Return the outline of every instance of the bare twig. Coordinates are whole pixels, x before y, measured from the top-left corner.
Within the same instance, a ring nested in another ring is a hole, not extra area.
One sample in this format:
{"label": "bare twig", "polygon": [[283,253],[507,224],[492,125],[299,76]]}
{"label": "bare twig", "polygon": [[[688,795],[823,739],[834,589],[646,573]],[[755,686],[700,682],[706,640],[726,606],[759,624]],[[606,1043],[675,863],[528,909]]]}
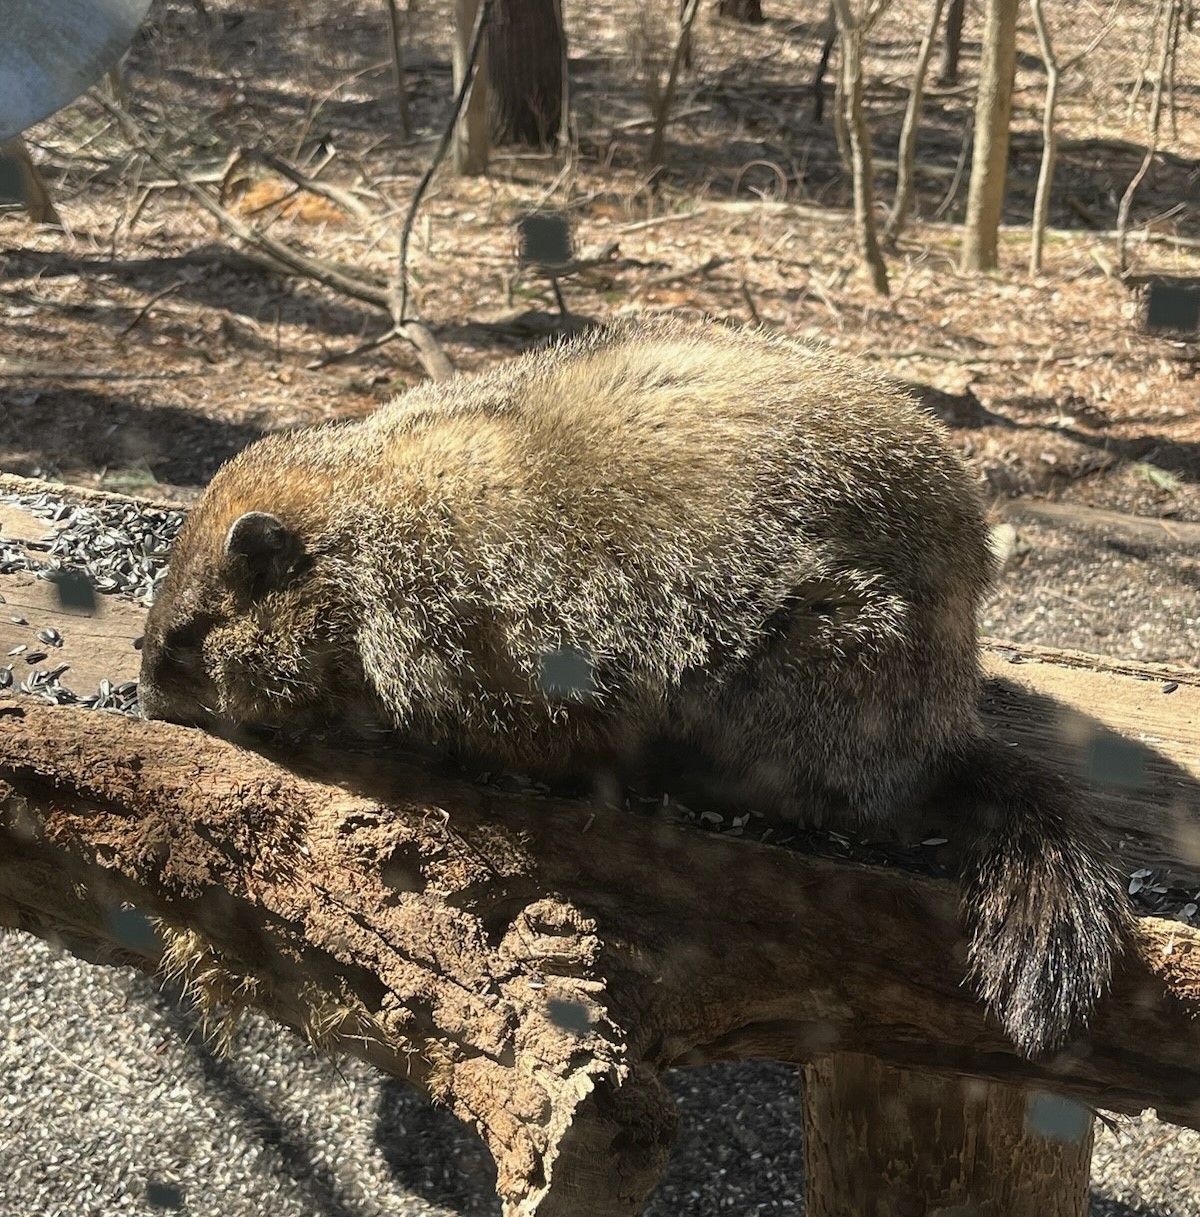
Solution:
{"label": "bare twig", "polygon": [[694,277],[704,277],[720,267],[729,263],[733,259],[723,256],[712,256],[704,262],[695,266],[678,270],[672,270],[649,278],[643,282],[643,287],[660,287],[679,282]]}
{"label": "bare twig", "polygon": [[897,182],[892,212],[886,230],[886,236],[889,241],[896,240],[904,228],[912,202],[915,145],[927,71],[936,37],[945,0],[933,0],[929,21],[919,49],[901,131],[897,153]]}
{"label": "bare twig", "polygon": [[407,258],[412,229],[418,209],[437,169],[448,151],[475,75],[480,51],[493,0],[482,0],[477,13],[462,80],[454,100],[453,108],[434,154],[413,195],[402,227],[396,280],[389,303],[394,325],[399,329],[406,325],[409,293],[408,287]]}
{"label": "bare twig", "polygon": [[676,91],[678,78],[690,41],[690,34],[700,7],[700,0],[688,0],[687,6],[683,11],[680,21],[679,33],[665,86],[658,102],[654,129],[651,141],[649,156],[650,163],[656,166],[662,164],[665,130]]}
{"label": "bare twig", "polygon": [[301,190],[328,198],[331,202],[363,219],[373,219],[371,210],[350,192],[330,183],[325,183],[303,173],[287,162],[267,151],[258,149],[244,148],[239,151],[239,157],[265,165],[292,183]]}
{"label": "bare twig", "polygon": [[1029,265],[1030,274],[1035,274],[1041,271],[1045,227],[1049,209],[1049,199],[1057,151],[1057,135],[1055,116],[1061,70],[1052,45],[1044,14],[1042,0],[1029,0],[1040,51],[1046,71],[1047,82],[1043,116],[1043,149],[1037,185],[1032,222],[1032,237]]}
{"label": "bare twig", "polygon": [[[658,121],[658,116],[652,116],[633,119],[621,122],[613,126],[612,130],[616,132],[627,133],[654,127]],[[713,107],[705,105],[698,105],[678,112],[673,117],[673,122],[680,122],[686,119],[705,116],[712,113]]]}
{"label": "bare twig", "polygon": [[124,336],[130,333],[143,319],[147,315],[154,305],[183,286],[189,281],[185,278],[181,277],[150,297],[142,306],[128,323],[117,331],[120,336]]}
{"label": "bare twig", "polygon": [[1151,108],[1147,147],[1141,164],[1122,197],[1118,211],[1117,232],[1117,250],[1119,271],[1124,274],[1127,268],[1126,253],[1126,236],[1133,199],[1138,188],[1148,172],[1156,153],[1161,120],[1162,106],[1169,59],[1176,44],[1182,9],[1181,0],[1166,0],[1167,7],[1160,46],[1159,62]]}
{"label": "bare twig", "polygon": [[619,227],[617,231],[622,234],[640,231],[664,224],[692,221],[698,218],[704,214],[707,209],[705,206],[701,206],[692,211],[668,214],[626,224]]}
{"label": "bare twig", "polygon": [[882,296],[889,296],[888,272],[878,241],[873,211],[874,192],[869,133],[863,107],[863,50],[867,31],[878,19],[891,0],[876,0],[864,18],[855,18],[849,0],[833,0],[841,47],[840,80],[842,86],[839,99],[846,124],[853,170],[855,218],[861,252],[876,291]]}
{"label": "bare twig", "polygon": [[940,220],[953,204],[957,196],[968,158],[968,153],[972,140],[974,120],[973,115],[969,115],[964,128],[963,138],[951,183],[946,193],[934,213],[935,220]]}
{"label": "bare twig", "polygon": [[317,99],[315,104],[307,106],[305,118],[293,144],[293,156],[298,157],[317,118],[325,106],[341,89],[364,76],[388,67],[388,61],[371,64],[347,76],[328,89]]}
{"label": "bare twig", "polygon": [[361,355],[380,348],[402,335],[393,325],[375,338],[366,340],[349,349],[330,352],[304,365],[307,370],[317,370],[333,364],[348,361]]}
{"label": "bare twig", "polygon": [[1146,79],[1149,66],[1149,59],[1158,40],[1159,26],[1164,14],[1169,8],[1171,0],[1158,0],[1155,6],[1153,18],[1147,43],[1147,59],[1141,65],[1129,95],[1126,114],[1126,124],[1132,124],[1141,93],[1146,84]]}
{"label": "bare twig", "polygon": [[1041,271],[1045,231],[1058,146],[1055,118],[1061,74],[1073,67],[1095,49],[1111,29],[1115,21],[1120,0],[1113,0],[1105,20],[1085,48],[1065,62],[1060,64],[1054,51],[1044,13],[1042,0],[1030,0],[1036,34],[1047,77],[1046,95],[1043,113],[1043,147],[1036,192],[1032,222],[1032,237],[1029,267],[1031,275]]}
{"label": "bare twig", "polygon": [[758,326],[762,326],[762,321],[757,309],[747,281],[743,279],[740,285],[740,291],[747,308],[752,324]]}

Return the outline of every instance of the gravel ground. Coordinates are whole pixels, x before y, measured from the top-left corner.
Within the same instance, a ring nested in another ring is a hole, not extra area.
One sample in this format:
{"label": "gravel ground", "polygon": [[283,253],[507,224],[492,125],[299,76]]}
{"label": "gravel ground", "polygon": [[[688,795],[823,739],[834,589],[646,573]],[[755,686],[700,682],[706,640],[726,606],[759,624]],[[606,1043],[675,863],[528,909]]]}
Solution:
{"label": "gravel ground", "polygon": [[[226,1060],[207,1049],[197,1017],[172,989],[125,969],[93,967],[27,936],[9,934],[0,939],[0,1180],[0,1211],[7,1217],[114,1217],[118,1214],[219,1214],[234,1217],[498,1217],[489,1160],[479,1143],[452,1118],[357,1061],[318,1058],[295,1036],[251,1015],[241,1025],[234,1055]],[[670,1170],[647,1212],[647,1217],[802,1215],[803,1170],[796,1071],[783,1065],[748,1064],[677,1071],[670,1077],[683,1119]],[[1146,1118],[1098,1128],[1091,1217],[1197,1217],[1200,1213],[1200,1135]]]}
{"label": "gravel ground", "polygon": [[[490,1217],[498,1213],[487,1154],[453,1119],[357,1062],[319,1059],[297,1038],[254,1016],[244,1020],[231,1060],[209,1051],[195,1014],[174,990],[128,970],[92,967],[24,935],[8,934],[0,943],[0,1217],[177,1213],[288,1217]],[[1004,581],[987,614],[986,628],[1040,643],[1081,646],[1136,658],[1184,658],[1196,655],[1195,620],[1175,616],[1170,632],[1145,629],[1150,601],[1182,606],[1193,557],[1165,562],[1161,546],[1121,551],[1116,564],[1103,534],[1022,525]],[[671,1078],[684,1121],[668,1175],[648,1210],[649,1217],[800,1214],[803,1185],[796,1072],[782,1065],[752,1064],[679,1071]],[[1093,1166],[1092,1217],[1200,1217],[1200,1135],[1146,1118],[1099,1127]],[[124,563],[116,544],[112,561],[91,574],[116,580],[116,593],[144,591],[155,579],[154,564]],[[78,536],[71,531],[47,557],[78,561]],[[130,532],[131,520],[94,517],[87,527]],[[162,542],[161,527],[139,535],[150,548]],[[1036,595],[1047,584],[1060,590],[1058,600]],[[0,567],[20,561],[12,552],[0,555]],[[43,697],[67,700],[52,687],[42,687]]]}
{"label": "gravel ground", "polygon": [[[0,1050],[0,1211],[7,1217],[109,1217],[118,1214],[219,1214],[229,1217],[482,1217],[498,1217],[487,1154],[453,1118],[354,1060],[332,1061],[313,1055],[298,1038],[255,1016],[244,1020],[232,1059],[220,1058],[206,1047],[197,1016],[173,991],[129,970],[94,968],[33,939],[13,934],[0,941]],[[783,1065],[751,1064],[676,1071],[671,1077],[683,1123],[668,1174],[646,1217],[802,1214],[803,1173],[796,1071]],[[1091,1217],[1196,1217],[1200,1212],[1200,1136],[1147,1118],[1098,1129]]]}

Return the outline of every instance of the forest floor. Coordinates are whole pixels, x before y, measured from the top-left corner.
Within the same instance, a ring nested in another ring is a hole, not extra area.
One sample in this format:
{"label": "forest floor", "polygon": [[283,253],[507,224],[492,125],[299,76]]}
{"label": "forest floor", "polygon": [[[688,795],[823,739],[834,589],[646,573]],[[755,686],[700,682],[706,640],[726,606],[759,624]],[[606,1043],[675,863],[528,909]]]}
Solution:
{"label": "forest floor", "polygon": [[[1050,13],[1057,52],[1067,60],[1111,22],[1102,43],[1065,76],[1059,128],[1062,141],[1043,272],[1026,271],[1045,79],[1031,27],[1022,25],[1008,197],[998,273],[966,277],[957,270],[980,16],[969,4],[960,85],[930,88],[921,132],[915,221],[888,254],[892,296],[877,297],[860,267],[832,124],[813,120],[810,82],[819,53],[825,4],[810,0],[800,19],[769,0],[763,26],[722,23],[705,4],[660,169],[647,165],[650,106],[669,57],[674,0],[598,0],[578,9],[566,2],[576,138],[569,155],[500,149],[484,179],[438,174],[417,218],[410,255],[415,306],[457,368],[474,372],[555,334],[560,325],[552,285],[519,267],[513,223],[535,209],[567,214],[578,251],[604,256],[561,286],[572,315],[590,320],[664,311],[764,326],[857,354],[913,388],[973,462],[992,505],[1006,568],[983,621],[985,631],[1017,641],[1200,666],[1200,352],[1194,332],[1147,332],[1146,284],[1161,277],[1200,287],[1200,31],[1181,33],[1173,108],[1132,211],[1129,275],[1119,274],[1114,236],[1118,201],[1145,153],[1149,89],[1130,102],[1157,29],[1153,0],[1065,0]],[[106,111],[87,99],[27,133],[66,228],[34,228],[18,210],[0,210],[0,470],[187,503],[227,457],[265,432],[362,415],[423,376],[416,354],[402,342],[352,354],[389,324],[375,308],[248,263],[170,179],[130,151]],[[408,79],[415,134],[402,137],[391,74],[384,4],[369,0],[159,1],[127,64],[129,104],[173,158],[239,217],[314,255],[383,278],[395,269],[402,216],[445,123],[451,92],[448,0],[423,0],[409,20]],[[867,98],[881,202],[891,200],[897,135],[924,13],[914,0],[897,0],[881,20],[867,56]],[[1200,1214],[1200,1181],[1179,1182],[1175,1134],[1152,1124],[1133,1137],[1147,1157],[1104,1150],[1105,1211]],[[667,1213],[718,1211],[684,1180],[731,1173],[777,1134],[736,1117],[730,1130],[701,1120]],[[340,201],[294,191],[271,171],[236,158],[238,149],[268,151],[350,195]],[[743,1113],[736,1082],[696,1081],[696,1110]],[[790,1212],[763,1190],[737,1211]],[[71,968],[70,993],[88,983]]]}
{"label": "forest floor", "polygon": [[[702,16],[659,171],[647,166],[649,98],[661,86],[671,44],[670,5],[608,0],[569,24],[576,141],[571,157],[501,149],[483,179],[438,174],[415,225],[410,257],[415,305],[457,367],[472,372],[554,334],[559,322],[551,284],[519,268],[513,222],[535,208],[566,213],[579,251],[605,251],[601,262],[563,282],[566,303],[578,318],[669,312],[763,325],[859,354],[906,383],[949,425],[996,505],[1033,496],[1070,508],[1054,519],[1009,515],[1009,576],[984,629],[1025,641],[1200,664],[1198,551],[1171,524],[1200,520],[1200,402],[1196,334],[1146,332],[1145,283],[1157,276],[1200,284],[1200,36],[1182,33],[1174,97],[1156,158],[1133,205],[1130,276],[1118,275],[1113,230],[1120,197],[1144,153],[1149,89],[1128,103],[1152,49],[1153,7],[1145,0],[1104,11],[1075,0],[1052,13],[1059,57],[1077,55],[1110,19],[1104,42],[1064,76],[1060,155],[1043,273],[1026,273],[1044,79],[1031,29],[1022,27],[1008,201],[998,274],[965,277],[956,270],[979,16],[969,10],[959,86],[930,88],[918,150],[916,223],[890,252],[891,298],[875,296],[857,261],[849,191],[830,121],[814,122],[810,82],[819,52],[821,12],[745,27]],[[207,216],[125,144],[110,117],[88,100],[34,129],[31,138],[68,230],[34,229],[18,212],[0,216],[0,469],[187,501],[221,462],[262,432],[364,414],[423,375],[413,351],[400,343],[339,359],[388,327],[382,312],[306,282],[246,266]],[[382,278],[394,269],[402,217],[449,107],[449,5],[424,2],[409,23],[408,77],[415,136],[401,137],[381,4],[350,0],[322,5],[208,3],[208,24],[195,4],[157,3],[126,73],[133,106],[179,164],[237,214],[306,251]],[[888,10],[868,55],[868,95],[880,199],[890,199],[898,127],[923,13],[907,0]],[[267,150],[350,194],[348,203],[295,191],[271,171],[234,158],[239,149]],[[1141,518],[1124,528],[1094,508]]]}

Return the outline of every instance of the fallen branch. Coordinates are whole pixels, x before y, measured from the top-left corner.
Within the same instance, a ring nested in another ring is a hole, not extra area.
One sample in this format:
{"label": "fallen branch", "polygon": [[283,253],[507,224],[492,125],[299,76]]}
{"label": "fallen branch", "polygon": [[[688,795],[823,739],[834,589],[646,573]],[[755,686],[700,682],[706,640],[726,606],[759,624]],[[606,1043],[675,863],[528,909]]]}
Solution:
{"label": "fallen branch", "polygon": [[253,148],[242,148],[224,176],[228,178],[240,160],[263,164],[304,191],[324,197],[343,209],[352,213],[362,219],[371,219],[372,212],[350,192],[330,183],[324,182],[305,174],[287,162],[265,150]]}
{"label": "fallen branch", "polygon": [[218,225],[256,253],[296,274],[309,279],[341,294],[371,305],[392,314],[395,332],[412,343],[426,371],[432,379],[444,379],[453,373],[452,367],[427,328],[416,317],[398,321],[392,311],[397,291],[381,288],[356,274],[342,270],[325,261],[310,256],[248,224],[222,206],[210,192],[191,180],[183,169],[156,147],[148,134],[128,112],[98,93],[93,93],[94,100],[114,118],[131,147],[151,160],[162,172],[174,177],[184,191],[217,221]]}
{"label": "fallen branch", "polygon": [[[1123,1112],[1154,1105],[1165,1119],[1200,1127],[1200,1025],[1184,1008],[1200,1000],[1200,932],[1151,918],[1139,924],[1137,955],[1126,962],[1084,1041],[1048,1060],[1028,1061],[1016,1055],[966,986],[955,888],[897,871],[830,862],[597,807],[444,782],[404,765],[310,755],[303,775],[196,731],[64,709],[0,709],[0,921],[150,970],[166,964],[214,1008],[250,1006],[414,1084],[479,1130],[495,1157],[506,1217],[633,1217],[663,1169],[676,1117],[658,1074],[668,1066],[757,1057],[803,1061],[838,1052],[862,1052],[901,1068],[1029,1084]],[[160,938],[124,934],[112,910],[130,905],[158,919]]]}

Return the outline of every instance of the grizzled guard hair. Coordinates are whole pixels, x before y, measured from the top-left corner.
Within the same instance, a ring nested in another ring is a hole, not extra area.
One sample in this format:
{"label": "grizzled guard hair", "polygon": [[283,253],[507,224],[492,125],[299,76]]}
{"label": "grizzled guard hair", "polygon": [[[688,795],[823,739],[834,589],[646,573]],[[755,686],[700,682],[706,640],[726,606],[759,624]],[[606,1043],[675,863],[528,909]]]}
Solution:
{"label": "grizzled guard hair", "polygon": [[374,726],[536,773],[637,772],[656,748],[705,759],[714,790],[730,803],[794,822],[886,826],[933,797],[959,814],[966,859],[964,907],[977,986],[1015,1043],[1031,1055],[1060,1045],[1083,1025],[1105,987],[1128,928],[1127,897],[1070,788],[984,732],[978,713],[980,678],[975,616],[993,567],[976,483],[937,424],[892,385],[853,361],[757,332],[636,323],[524,357],[479,376],[420,386],[363,421],[264,439],[219,471],[182,530],[145,633],[140,695],[145,714],[227,730],[244,727]]}

